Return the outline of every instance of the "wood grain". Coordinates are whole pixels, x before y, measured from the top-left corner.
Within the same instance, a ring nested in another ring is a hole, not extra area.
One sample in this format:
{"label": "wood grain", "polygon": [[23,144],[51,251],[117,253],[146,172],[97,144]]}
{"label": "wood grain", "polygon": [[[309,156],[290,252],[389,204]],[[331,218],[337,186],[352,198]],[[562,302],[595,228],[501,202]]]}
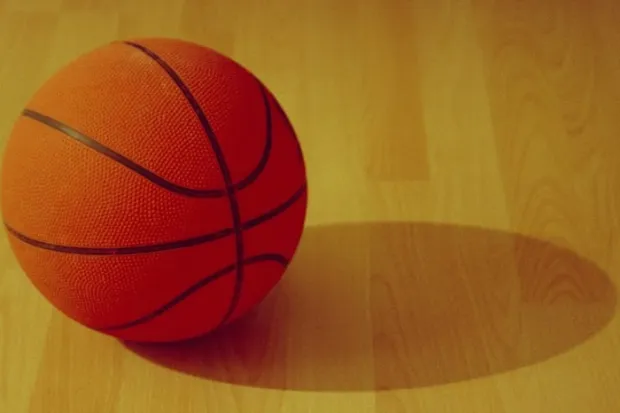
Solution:
{"label": "wood grain", "polygon": [[253,71],[277,96],[299,135],[307,164],[311,192],[307,226],[300,248],[280,286],[245,319],[211,336],[180,344],[153,346],[122,343],[79,326],[54,310],[30,285],[8,247],[6,237],[0,238],[0,411],[15,413],[228,412],[482,413],[561,412],[620,412],[620,332],[616,288],[620,280],[620,118],[617,114],[620,101],[620,7],[615,0],[578,1],[492,0],[287,1],[281,0],[202,1],[0,0],[0,137],[4,143],[19,112],[32,93],[56,70],[81,53],[115,39],[146,36],[180,37],[221,50]]}

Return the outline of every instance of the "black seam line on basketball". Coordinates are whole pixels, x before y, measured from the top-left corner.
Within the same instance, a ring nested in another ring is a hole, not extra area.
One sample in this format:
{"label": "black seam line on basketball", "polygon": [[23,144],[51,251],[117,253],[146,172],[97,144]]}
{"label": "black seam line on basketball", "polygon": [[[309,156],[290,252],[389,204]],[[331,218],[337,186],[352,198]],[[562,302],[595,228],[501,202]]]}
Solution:
{"label": "black seam line on basketball", "polygon": [[[125,329],[139,325],[149,321],[159,316],[169,310],[212,282],[228,274],[236,269],[236,265],[229,265],[203,278],[178,295],[162,306],[151,312],[134,320],[117,325],[102,327],[90,327],[100,331],[116,331]],[[264,262],[274,262],[286,267],[290,261],[287,258],[280,254],[269,253],[271,254],[263,254],[250,257],[243,260],[243,265],[249,265]]]}
{"label": "black seam line on basketball", "polygon": [[222,197],[226,195],[224,190],[200,190],[183,187],[166,180],[134,162],[117,152],[116,152],[84,134],[50,117],[35,111],[26,108],[22,113],[23,116],[33,119],[66,135],[105,156],[112,159],[127,168],[135,172],[155,184],[172,192],[184,195],[190,197]]}
{"label": "black seam line on basketball", "polygon": [[[115,161],[157,185],[172,192],[190,197],[205,198],[217,198],[226,196],[226,191],[222,189],[194,189],[181,186],[167,180],[155,174],[147,169],[132,161],[120,153],[116,152],[84,134],[69,126],[55,119],[36,111],[25,108],[22,112],[23,116],[39,122],[66,135],[78,142]],[[272,142],[272,130],[271,111],[268,101],[265,99],[267,120],[266,129],[266,140],[264,149],[258,164],[244,179],[235,184],[235,189],[241,190],[248,186],[257,179],[260,174],[265,168],[271,152]]]}
{"label": "black seam line on basketball", "polygon": [[271,153],[273,136],[272,138],[272,117],[271,106],[265,89],[258,81],[257,83],[259,87],[264,104],[265,110],[266,133],[265,140],[265,146],[261,158],[259,162],[252,172],[244,179],[234,185],[234,190],[240,190],[245,188],[254,182],[258,178],[265,168],[269,159]]}
{"label": "black seam line on basketball", "polygon": [[302,147],[301,149],[301,144],[298,138],[297,138],[295,130],[289,118],[282,107],[280,103],[276,101],[275,104],[275,108],[276,110],[284,120],[287,127],[291,133],[293,137],[297,152],[298,157],[301,162],[304,162]]}
{"label": "black seam line on basketball", "polygon": [[[186,239],[157,244],[143,245],[126,247],[110,248],[83,247],[59,245],[37,240],[30,237],[16,230],[6,223],[4,225],[8,232],[24,243],[40,249],[50,250],[55,252],[82,255],[112,256],[113,255],[129,255],[160,252],[165,251],[184,248],[191,247],[217,240],[233,234],[233,228],[224,228],[211,233],[198,236]],[[259,225],[271,219],[284,212],[293,205],[304,193],[307,185],[303,185],[294,195],[275,208],[267,212],[249,220],[242,225],[242,230],[247,230]]]}
{"label": "black seam line on basketball", "polygon": [[236,260],[236,279],[234,292],[227,312],[220,323],[224,324],[233,312],[237,304],[243,279],[243,259],[244,253],[243,236],[241,224],[240,210],[233,183],[231,173],[225,159],[223,151],[219,144],[217,137],[210,124],[204,112],[190,90],[173,68],[158,55],[147,47],[137,43],[131,42],[123,42],[127,45],[141,51],[151,59],[164,70],[180,90],[195,113],[210,142],[213,151],[216,157],[226,187],[227,199],[228,197],[233,223],[233,227],[235,238]]}
{"label": "black seam line on basketball", "polygon": [[242,230],[246,230],[254,227],[274,218],[280,214],[284,212],[295,204],[302,196],[306,192],[307,186],[304,184],[288,199],[283,203],[267,212],[262,214],[243,223]]}

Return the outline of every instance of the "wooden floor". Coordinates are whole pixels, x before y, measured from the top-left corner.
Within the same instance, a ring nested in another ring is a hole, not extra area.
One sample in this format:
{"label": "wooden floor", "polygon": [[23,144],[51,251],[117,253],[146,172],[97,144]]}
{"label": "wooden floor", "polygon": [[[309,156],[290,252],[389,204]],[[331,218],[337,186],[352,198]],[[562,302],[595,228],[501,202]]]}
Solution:
{"label": "wooden floor", "polygon": [[337,0],[0,0],[0,133],[3,145],[14,120],[33,92],[62,65],[82,53],[115,39],[139,36],[180,37],[214,47],[251,69],[275,93],[297,129],[307,161],[310,193],[307,228],[298,253],[281,284],[251,317],[213,337],[172,349],[125,345],[75,324],[51,308],[28,283],[2,236],[0,243],[0,412],[13,413],[264,413],[420,413],[620,413],[620,320],[616,306],[620,267],[620,3],[615,0]]}

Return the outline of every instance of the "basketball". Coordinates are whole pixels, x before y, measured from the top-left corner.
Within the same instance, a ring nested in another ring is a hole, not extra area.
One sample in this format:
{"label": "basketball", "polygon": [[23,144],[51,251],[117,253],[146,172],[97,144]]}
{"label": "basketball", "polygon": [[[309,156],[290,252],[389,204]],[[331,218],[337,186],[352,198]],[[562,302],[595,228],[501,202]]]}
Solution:
{"label": "basketball", "polygon": [[180,40],[155,38],[112,42],[80,56],[61,69],[35,92],[14,124],[3,153],[1,198],[3,221],[13,253],[33,286],[57,309],[71,319],[91,329],[124,340],[146,342],[176,341],[201,336],[241,317],[260,303],[278,284],[295,253],[303,231],[307,206],[307,188],[304,158],[295,131],[275,97],[257,77],[234,60],[208,47]]}

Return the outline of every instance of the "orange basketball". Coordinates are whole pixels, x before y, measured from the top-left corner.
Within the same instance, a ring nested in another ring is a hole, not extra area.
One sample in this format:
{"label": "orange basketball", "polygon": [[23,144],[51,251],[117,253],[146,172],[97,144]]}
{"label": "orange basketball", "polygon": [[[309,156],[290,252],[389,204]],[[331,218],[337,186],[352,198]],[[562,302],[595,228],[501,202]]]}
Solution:
{"label": "orange basketball", "polygon": [[128,341],[175,341],[201,335],[238,318],[260,303],[279,281],[296,250],[303,230],[307,205],[305,164],[296,135],[277,100],[258,79],[236,62],[208,48],[174,39],[144,39],[114,42],[83,55],[58,72],[33,96],[16,122],[5,149],[2,174],[2,204],[4,224],[15,256],[35,287],[61,312],[87,327]]}

